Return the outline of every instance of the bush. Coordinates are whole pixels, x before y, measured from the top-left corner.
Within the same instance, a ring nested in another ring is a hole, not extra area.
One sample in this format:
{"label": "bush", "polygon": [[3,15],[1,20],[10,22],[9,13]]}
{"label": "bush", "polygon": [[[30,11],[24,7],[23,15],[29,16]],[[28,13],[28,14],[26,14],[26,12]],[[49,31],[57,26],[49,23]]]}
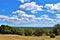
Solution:
{"label": "bush", "polygon": [[7,25],[1,25],[0,29],[1,31],[1,33],[6,34],[10,34],[11,33],[11,29],[9,28],[12,28]]}
{"label": "bush", "polygon": [[36,29],[34,33],[33,34],[33,35],[38,36],[42,36],[42,31],[40,29]]}
{"label": "bush", "polygon": [[15,31],[16,34],[23,35],[24,30],[19,28],[18,27]]}
{"label": "bush", "polygon": [[47,36],[51,35],[49,34],[51,33],[46,33]]}
{"label": "bush", "polygon": [[25,29],[24,31],[24,35],[27,36],[32,36],[33,32],[32,34],[32,29]]}
{"label": "bush", "polygon": [[50,36],[50,38],[55,38],[55,34],[52,33]]}
{"label": "bush", "polygon": [[53,29],[53,33],[57,36],[59,35],[59,33],[57,29]]}
{"label": "bush", "polygon": [[11,34],[14,34],[23,35],[24,30],[20,28],[16,28],[12,27],[11,30]]}

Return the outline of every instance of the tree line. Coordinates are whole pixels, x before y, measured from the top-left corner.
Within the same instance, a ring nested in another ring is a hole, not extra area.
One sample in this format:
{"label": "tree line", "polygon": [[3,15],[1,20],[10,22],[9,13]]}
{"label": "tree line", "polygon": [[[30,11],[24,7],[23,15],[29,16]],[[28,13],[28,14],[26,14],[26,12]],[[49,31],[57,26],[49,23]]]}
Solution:
{"label": "tree line", "polygon": [[[53,25],[55,26],[51,28],[27,28],[17,27],[13,27],[6,25],[1,25],[0,28],[0,33],[3,34],[16,34],[26,36],[40,36],[44,35],[51,36],[51,37],[56,36],[60,35],[60,24],[55,24],[57,25]],[[53,35],[54,36],[52,36],[52,35]]]}

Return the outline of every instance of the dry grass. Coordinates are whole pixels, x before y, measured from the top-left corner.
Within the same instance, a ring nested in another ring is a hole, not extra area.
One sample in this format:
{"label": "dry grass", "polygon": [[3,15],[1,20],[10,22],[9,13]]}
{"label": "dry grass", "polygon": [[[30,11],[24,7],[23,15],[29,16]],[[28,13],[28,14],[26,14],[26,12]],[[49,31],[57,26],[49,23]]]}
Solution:
{"label": "dry grass", "polygon": [[51,38],[48,36],[42,36],[38,37],[30,36],[24,36],[16,35],[12,35],[8,34],[10,35],[4,34],[0,34],[0,40],[60,40],[60,36],[56,36],[56,38]]}

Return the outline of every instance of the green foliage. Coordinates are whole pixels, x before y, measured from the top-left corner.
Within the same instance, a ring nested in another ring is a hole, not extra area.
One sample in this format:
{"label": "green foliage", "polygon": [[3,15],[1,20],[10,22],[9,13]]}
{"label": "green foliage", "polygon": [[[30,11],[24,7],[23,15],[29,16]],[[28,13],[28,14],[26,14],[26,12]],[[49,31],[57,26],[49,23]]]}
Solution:
{"label": "green foliage", "polygon": [[1,25],[0,32],[1,30],[1,33],[5,34],[5,33],[9,34],[11,31],[11,29],[9,28],[12,28],[7,25]]}
{"label": "green foliage", "polygon": [[36,29],[34,33],[33,34],[33,35],[38,36],[42,36],[43,33],[41,29]]}
{"label": "green foliage", "polygon": [[60,24],[56,24],[53,29],[53,32],[56,36],[60,34]]}
{"label": "green foliage", "polygon": [[53,32],[56,36],[60,34],[59,33],[57,29],[53,29]]}
{"label": "green foliage", "polygon": [[32,29],[31,29],[27,28],[29,29],[24,29],[24,32],[25,36],[32,36],[33,32]]}
{"label": "green foliage", "polygon": [[15,33],[21,35],[23,35],[24,31],[24,30],[20,28],[16,28],[18,29],[15,29]]}
{"label": "green foliage", "polygon": [[46,33],[47,36],[51,35],[49,34],[51,33]]}
{"label": "green foliage", "polygon": [[0,30],[2,34],[17,34],[22,35],[23,33],[23,29],[19,28],[11,27],[7,25],[1,25]]}
{"label": "green foliage", "polygon": [[51,33],[50,36],[50,38],[55,38],[55,34]]}
{"label": "green foliage", "polygon": [[[42,36],[44,34],[48,36],[50,35],[50,36],[54,34],[57,35],[56,36],[60,34],[60,24],[56,24],[53,28],[28,28],[24,27],[26,28],[23,28],[19,27],[21,28],[17,27],[13,27],[6,25],[1,25],[0,29],[0,33],[5,34],[15,34],[28,36],[32,36],[33,35],[38,36]],[[51,34],[52,32],[53,34]]]}
{"label": "green foliage", "polygon": [[60,24],[57,24],[53,27],[60,30]]}

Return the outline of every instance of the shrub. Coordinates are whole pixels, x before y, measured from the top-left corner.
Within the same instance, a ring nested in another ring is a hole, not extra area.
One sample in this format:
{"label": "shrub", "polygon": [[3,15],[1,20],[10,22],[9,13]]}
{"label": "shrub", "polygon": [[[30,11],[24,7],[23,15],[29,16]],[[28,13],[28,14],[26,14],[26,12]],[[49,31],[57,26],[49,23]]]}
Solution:
{"label": "shrub", "polygon": [[7,34],[11,33],[11,29],[9,28],[12,28],[7,25],[1,25],[1,29],[0,27],[1,33],[6,34]]}
{"label": "shrub", "polygon": [[13,28],[12,26],[11,30],[11,34],[14,34],[23,35],[24,30],[20,28]]}
{"label": "shrub", "polygon": [[24,30],[19,28],[18,27],[15,31],[16,34],[23,35]]}
{"label": "shrub", "polygon": [[36,29],[34,33],[33,34],[33,35],[38,36],[42,36],[43,33],[42,32],[40,29]]}
{"label": "shrub", "polygon": [[59,33],[57,29],[53,29],[53,33],[57,36],[59,35]]}
{"label": "shrub", "polygon": [[25,36],[32,36],[32,29],[25,29],[24,32]]}
{"label": "shrub", "polygon": [[53,34],[50,34],[50,38],[55,38],[55,34],[51,33]]}
{"label": "shrub", "polygon": [[51,35],[49,34],[51,33],[46,33],[47,36]]}

